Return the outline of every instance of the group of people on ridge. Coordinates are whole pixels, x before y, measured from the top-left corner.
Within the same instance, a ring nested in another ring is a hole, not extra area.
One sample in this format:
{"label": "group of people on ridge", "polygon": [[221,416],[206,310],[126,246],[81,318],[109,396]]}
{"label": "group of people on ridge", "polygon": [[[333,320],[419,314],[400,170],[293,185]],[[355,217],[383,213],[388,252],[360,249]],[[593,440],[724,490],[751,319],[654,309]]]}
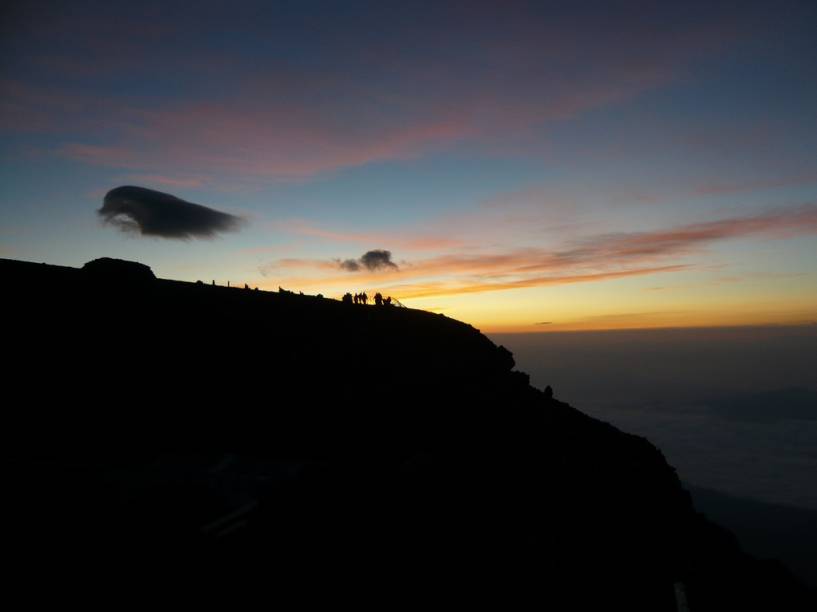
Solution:
{"label": "group of people on ridge", "polygon": [[[369,297],[365,292],[353,294],[347,292],[341,300],[345,303],[361,304],[365,305],[368,304]],[[391,296],[384,298],[381,293],[377,292],[374,297],[374,302],[376,306],[389,306],[392,304],[392,300]]]}

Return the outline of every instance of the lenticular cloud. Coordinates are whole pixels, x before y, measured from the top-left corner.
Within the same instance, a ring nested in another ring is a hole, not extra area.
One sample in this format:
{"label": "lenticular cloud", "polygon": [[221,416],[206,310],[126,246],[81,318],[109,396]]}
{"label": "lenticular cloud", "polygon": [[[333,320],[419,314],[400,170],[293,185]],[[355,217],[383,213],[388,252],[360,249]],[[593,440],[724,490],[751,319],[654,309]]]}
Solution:
{"label": "lenticular cloud", "polygon": [[133,186],[122,186],[111,190],[105,196],[103,206],[97,211],[105,223],[113,225],[123,231],[136,233],[142,235],[172,239],[211,238],[218,233],[237,230],[243,222],[242,218],[198,204],[186,201],[169,194],[145,188]]}

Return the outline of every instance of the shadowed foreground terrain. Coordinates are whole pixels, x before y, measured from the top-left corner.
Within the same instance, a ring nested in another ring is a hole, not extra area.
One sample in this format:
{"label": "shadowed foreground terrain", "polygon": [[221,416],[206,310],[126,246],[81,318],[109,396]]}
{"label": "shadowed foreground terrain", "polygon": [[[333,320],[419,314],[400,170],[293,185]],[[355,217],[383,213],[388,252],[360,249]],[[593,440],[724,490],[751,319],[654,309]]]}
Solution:
{"label": "shadowed foreground terrain", "polygon": [[817,511],[738,498],[721,492],[694,486],[687,486],[693,497],[697,510],[704,513],[713,520],[728,527],[738,538],[744,550],[759,558],[772,558],[778,556],[784,559],[787,566],[806,583],[813,586],[817,584]]}
{"label": "shadowed foreground terrain", "polygon": [[548,609],[676,610],[676,585],[682,584],[690,610],[807,609],[809,593],[782,566],[744,556],[733,537],[695,512],[673,469],[647,440],[621,432],[528,385],[528,376],[515,370],[512,355],[466,324],[419,310],[344,304],[334,300],[155,279],[148,268],[105,261],[79,269],[0,260],[8,333],[4,419],[9,438],[11,554],[19,574],[51,587],[64,579],[80,592],[147,593],[160,584],[183,587],[187,601],[206,597],[214,586],[250,581],[279,605],[288,598],[373,606],[533,602]]}

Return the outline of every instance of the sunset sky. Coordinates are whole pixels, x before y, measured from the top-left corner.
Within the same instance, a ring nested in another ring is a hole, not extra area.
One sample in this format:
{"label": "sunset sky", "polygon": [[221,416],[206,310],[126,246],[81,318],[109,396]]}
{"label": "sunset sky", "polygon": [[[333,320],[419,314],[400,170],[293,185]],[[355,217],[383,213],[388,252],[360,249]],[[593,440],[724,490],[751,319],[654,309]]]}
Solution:
{"label": "sunset sky", "polygon": [[[286,289],[337,297],[348,291],[383,291],[409,306],[441,312],[487,331],[512,331],[816,323],[817,311],[817,5],[813,2],[559,2],[37,2],[6,2],[0,23],[0,257],[76,266],[102,255],[140,261],[164,278]],[[242,218],[240,223],[204,238],[145,235],[104,221],[98,212],[109,189],[124,185],[147,187]],[[362,257],[375,249],[391,252],[391,259]]]}

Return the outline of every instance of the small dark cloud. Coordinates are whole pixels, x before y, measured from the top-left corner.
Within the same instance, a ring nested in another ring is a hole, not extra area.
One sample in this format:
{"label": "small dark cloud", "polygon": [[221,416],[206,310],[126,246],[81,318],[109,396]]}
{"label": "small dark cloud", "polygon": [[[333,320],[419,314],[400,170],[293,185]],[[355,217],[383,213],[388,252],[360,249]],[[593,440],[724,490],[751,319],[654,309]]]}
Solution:
{"label": "small dark cloud", "polygon": [[372,250],[367,252],[361,257],[360,261],[367,269],[372,271],[387,268],[397,269],[398,266],[391,259],[391,252],[387,250]]}
{"label": "small dark cloud", "polygon": [[544,321],[542,322],[538,322],[534,323],[534,325],[541,326],[553,324],[549,321]]}
{"label": "small dark cloud", "polygon": [[356,272],[365,269],[369,271],[378,271],[386,269],[398,269],[398,265],[391,260],[391,251],[376,249],[365,252],[359,259],[348,259],[339,261],[339,267],[343,270],[351,272]]}
{"label": "small dark cloud", "polygon": [[111,190],[105,196],[103,206],[97,212],[106,223],[116,226],[123,231],[137,233],[143,235],[174,239],[209,238],[221,232],[237,230],[244,221],[239,217],[221,212],[202,205],[186,201],[169,194],[145,188],[133,186],[122,186]]}

